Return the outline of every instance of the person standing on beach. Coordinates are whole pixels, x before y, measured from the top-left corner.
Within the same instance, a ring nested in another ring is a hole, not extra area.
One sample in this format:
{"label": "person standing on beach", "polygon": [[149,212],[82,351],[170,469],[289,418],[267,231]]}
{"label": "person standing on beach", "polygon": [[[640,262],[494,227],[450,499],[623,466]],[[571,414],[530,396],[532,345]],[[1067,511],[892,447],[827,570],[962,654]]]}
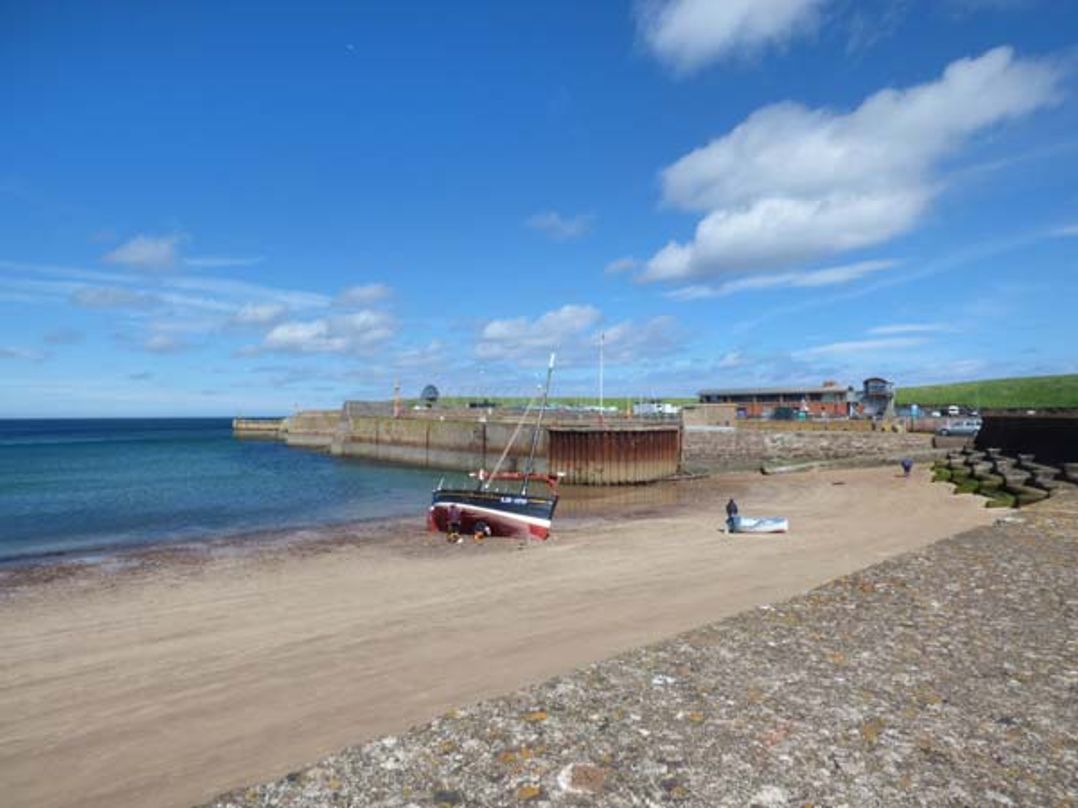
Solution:
{"label": "person standing on beach", "polygon": [[904,477],[909,477],[912,469],[913,463],[912,459],[906,458],[901,459],[901,466],[903,470]]}
{"label": "person standing on beach", "polygon": [[727,529],[732,531],[736,525],[736,521],[739,513],[738,507],[734,499],[731,497],[726,505],[727,522]]}

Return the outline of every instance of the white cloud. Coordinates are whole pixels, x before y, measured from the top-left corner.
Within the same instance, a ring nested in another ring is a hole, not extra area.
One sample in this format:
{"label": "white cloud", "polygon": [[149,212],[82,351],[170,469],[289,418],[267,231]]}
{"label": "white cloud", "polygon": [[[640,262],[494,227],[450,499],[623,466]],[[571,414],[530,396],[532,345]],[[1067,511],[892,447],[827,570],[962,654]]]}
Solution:
{"label": "white cloud", "polygon": [[286,313],[287,309],[284,305],[276,303],[266,303],[258,304],[250,303],[243,306],[233,315],[231,322],[238,325],[266,325],[278,319]]}
{"label": "white cloud", "polygon": [[200,292],[217,297],[264,301],[277,303],[293,310],[328,307],[332,301],[328,296],[308,291],[280,289],[232,279],[205,277],[171,277],[164,280],[164,284],[172,288]]}
{"label": "white cloud", "polygon": [[745,364],[745,358],[741,352],[732,351],[724,354],[719,360],[717,364],[717,368],[724,369],[738,367]]}
{"label": "white cloud", "polygon": [[[291,310],[298,310],[329,307],[333,301],[329,296],[314,292],[276,288],[234,279],[202,276],[173,275],[155,276],[152,280],[152,289],[164,299],[166,294],[173,295],[167,302],[182,305],[186,301],[200,308],[230,312],[249,302],[271,302],[281,304]],[[68,281],[35,281],[0,278],[0,284],[17,284],[19,290],[37,291],[62,295],[63,300],[88,283],[132,286],[138,291],[149,294],[146,276],[140,273],[110,272],[55,265],[0,260],[0,269],[53,278],[72,279]],[[184,292],[201,292],[204,297],[182,296]]]}
{"label": "white cloud", "polygon": [[1073,224],[1060,227],[1052,231],[1052,235],[1060,237],[1074,237],[1078,236],[1078,224]]}
{"label": "white cloud", "polygon": [[693,285],[673,290],[665,295],[671,299],[684,301],[727,296],[738,292],[787,287],[800,288],[813,288],[848,283],[873,273],[893,267],[897,262],[890,260],[869,260],[850,264],[804,271],[745,276],[725,282],[717,286]]}
{"label": "white cloud", "polygon": [[935,333],[948,331],[953,329],[943,324],[937,323],[909,323],[905,324],[894,324],[874,327],[869,329],[868,333],[872,335],[882,336],[906,334],[914,334]]}
{"label": "white cloud", "polygon": [[125,265],[141,269],[168,269],[176,263],[179,245],[184,238],[180,233],[162,236],[138,235],[106,254],[103,258],[105,262]]}
{"label": "white cloud", "polygon": [[726,271],[769,269],[821,256],[868,246],[885,240],[909,228],[927,202],[927,195],[896,192],[859,197],[835,197],[813,200],[782,198],[763,199],[747,209],[727,209],[712,212],[697,226],[694,241],[688,244],[670,243],[649,260],[644,276],[646,280],[674,280]]}
{"label": "white cloud", "polygon": [[241,257],[237,256],[193,256],[184,259],[183,264],[195,268],[221,268],[254,266],[264,261],[264,256]]}
{"label": "white cloud", "polygon": [[563,216],[554,210],[533,214],[525,222],[528,227],[544,233],[551,238],[558,241],[568,240],[578,238],[584,235],[590,230],[594,220],[594,216],[589,214],[582,214],[570,217]]}
{"label": "white cloud", "polygon": [[302,353],[342,352],[348,347],[344,337],[331,335],[329,322],[325,318],[311,321],[289,321],[275,326],[266,336],[264,343],[265,347],[271,350]]}
{"label": "white cloud", "polygon": [[505,361],[540,364],[550,352],[557,352],[560,367],[580,363],[597,364],[601,337],[603,339],[604,357],[608,364],[633,363],[668,355],[681,345],[682,335],[675,318],[660,315],[644,321],[629,320],[602,326],[602,313],[594,306],[569,304],[543,314],[534,320],[524,317],[490,321],[482,330],[476,349],[477,358],[486,361]]}
{"label": "white cloud", "polygon": [[547,312],[534,321],[524,317],[489,321],[482,330],[476,352],[479,358],[486,360],[511,360],[530,356],[557,349],[564,344],[579,341],[582,335],[599,322],[602,313],[596,308],[589,305],[567,304],[558,309]]}
{"label": "white cloud", "polygon": [[407,349],[400,351],[393,360],[393,367],[411,370],[416,369],[424,369],[444,367],[446,359],[446,347],[439,339],[433,339],[426,346]]}
{"label": "white cloud", "polygon": [[70,295],[71,302],[80,307],[87,308],[148,308],[161,303],[160,299],[155,296],[145,292],[117,287],[85,287],[76,290]]}
{"label": "white cloud", "polygon": [[820,9],[828,0],[651,0],[640,5],[637,16],[638,28],[648,46],[658,58],[679,73],[690,73],[709,63],[743,52],[751,52],[770,44],[777,44],[814,31]]}
{"label": "white cloud", "polygon": [[382,283],[370,283],[372,284],[357,285],[346,289],[339,294],[336,303],[343,306],[366,306],[389,297],[391,293],[390,287]]}
{"label": "white cloud", "polygon": [[162,302],[181,309],[193,309],[205,312],[214,312],[220,314],[228,314],[234,311],[235,305],[215,298],[166,291],[161,292],[159,296]]}
{"label": "white cloud", "polygon": [[627,321],[616,324],[602,330],[605,337],[604,352],[607,361],[614,363],[628,363],[667,355],[681,343],[680,330],[675,319],[669,316],[659,316],[643,322]]}
{"label": "white cloud", "polygon": [[625,256],[609,262],[603,270],[608,274],[617,274],[637,269],[640,265],[639,260],[631,256]]}
{"label": "white cloud", "polygon": [[922,337],[892,337],[884,338],[835,342],[793,352],[791,356],[796,359],[809,359],[830,358],[846,356],[853,354],[875,353],[884,353],[897,350],[916,347],[925,344],[928,340]]}
{"label": "white cloud", "polygon": [[180,351],[189,346],[180,339],[172,335],[163,333],[152,334],[142,345],[145,350],[154,353],[170,353]]}
{"label": "white cloud", "polygon": [[394,335],[394,322],[388,314],[372,310],[364,310],[350,314],[307,321],[288,321],[274,326],[266,336],[262,346],[267,350],[297,353],[369,353],[380,347]]}
{"label": "white cloud", "polygon": [[7,346],[0,346],[0,359],[11,359],[33,361],[38,361],[46,357],[44,352],[32,349]]}
{"label": "white cloud", "polygon": [[394,324],[392,318],[386,313],[373,310],[364,310],[337,317],[330,319],[334,332],[342,334],[347,338],[351,347],[357,350],[368,350],[381,344],[393,336],[394,330]]}
{"label": "white cloud", "polygon": [[880,243],[912,228],[928,208],[940,184],[935,172],[941,160],[958,149],[968,137],[984,128],[1020,117],[1057,101],[1061,73],[1046,62],[1016,59],[1011,48],[1002,46],[975,58],[950,63],[940,79],[903,90],[885,89],[869,97],[854,111],[843,114],[784,101],[758,110],[727,134],[684,156],[661,173],[665,203],[705,214],[689,243],[671,242],[652,257],[642,276],[645,280],[680,280],[729,272],[767,269]]}

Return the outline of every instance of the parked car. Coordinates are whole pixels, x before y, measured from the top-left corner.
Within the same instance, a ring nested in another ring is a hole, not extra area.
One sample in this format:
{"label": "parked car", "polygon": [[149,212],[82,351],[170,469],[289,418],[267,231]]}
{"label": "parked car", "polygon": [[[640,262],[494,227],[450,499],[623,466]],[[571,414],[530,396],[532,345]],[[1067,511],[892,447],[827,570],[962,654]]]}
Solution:
{"label": "parked car", "polygon": [[979,419],[966,419],[962,420],[952,421],[937,429],[936,434],[943,436],[953,435],[960,436],[969,436],[976,435],[981,427],[982,423]]}

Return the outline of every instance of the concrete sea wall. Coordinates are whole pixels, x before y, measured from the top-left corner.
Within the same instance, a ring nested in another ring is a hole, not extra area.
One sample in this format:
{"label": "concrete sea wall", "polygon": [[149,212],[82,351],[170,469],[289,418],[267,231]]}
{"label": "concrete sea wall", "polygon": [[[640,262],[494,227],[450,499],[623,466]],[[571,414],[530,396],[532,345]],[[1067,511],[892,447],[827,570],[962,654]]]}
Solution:
{"label": "concrete sea wall", "polygon": [[286,419],[282,434],[287,444],[302,447],[329,449],[334,439],[341,432],[341,410],[313,410],[298,413]]}
{"label": "concrete sea wall", "polygon": [[[281,434],[289,445],[319,449],[338,455],[427,468],[466,471],[495,468],[501,459],[500,471],[524,471],[530,451],[533,433],[530,423],[519,429],[515,420],[468,413],[428,411],[411,412],[399,417],[346,405],[342,410],[310,411],[299,413],[287,419]],[[675,423],[658,424],[646,423],[588,424],[574,418],[567,423],[548,423],[539,433],[534,468],[536,472],[561,474],[566,484],[609,485],[648,482],[676,475],[680,467],[680,426]]]}
{"label": "concrete sea wall", "polygon": [[750,469],[774,465],[824,461],[881,462],[908,456],[922,458],[934,455],[931,436],[917,433],[856,431],[818,431],[770,430],[759,428],[742,429],[740,423],[736,429],[727,431],[709,430],[686,430],[683,439],[683,467],[689,472],[702,472]]}
{"label": "concrete sea wall", "polygon": [[[737,421],[735,426],[689,426],[682,430],[676,423],[654,424],[640,422],[588,423],[573,419],[563,424],[555,417],[541,433],[536,455],[535,471],[563,473],[568,484],[600,485],[647,482],[673,476],[682,470],[697,473],[822,462],[879,463],[910,456],[919,460],[944,454],[933,448],[931,435],[888,430],[864,421],[819,423]],[[494,467],[508,445],[503,471],[523,471],[532,438],[529,424],[513,438],[517,422],[498,415],[434,410],[408,412],[397,418],[381,410],[347,406],[337,410],[304,411],[286,419],[278,434],[290,445],[317,449],[340,455],[427,468],[466,471]]]}
{"label": "concrete sea wall", "polygon": [[240,437],[256,437],[275,438],[279,437],[284,427],[285,419],[281,418],[241,418],[233,418],[232,425],[233,433]]}
{"label": "concrete sea wall", "polygon": [[[395,418],[380,416],[351,416],[343,419],[328,446],[331,453],[424,467],[463,470],[492,469],[513,437],[516,424],[473,420],[446,420],[427,418]],[[522,471],[530,449],[531,431],[521,430],[501,466],[503,471]],[[536,471],[547,471],[547,439],[545,431],[541,434],[536,456]]]}

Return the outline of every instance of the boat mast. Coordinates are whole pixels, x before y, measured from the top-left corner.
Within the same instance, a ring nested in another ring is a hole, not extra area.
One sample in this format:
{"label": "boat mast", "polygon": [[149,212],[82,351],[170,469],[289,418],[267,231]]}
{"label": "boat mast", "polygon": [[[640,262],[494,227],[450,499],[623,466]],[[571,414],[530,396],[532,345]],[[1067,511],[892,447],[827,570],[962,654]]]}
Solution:
{"label": "boat mast", "polygon": [[600,336],[599,355],[599,423],[603,426],[604,412],[604,358],[605,332],[601,332]]}
{"label": "boat mast", "polygon": [[503,451],[491,473],[487,477],[484,483],[481,479],[482,486],[482,490],[489,490],[509,452],[515,443],[518,436],[530,412],[535,401],[534,393],[526,406],[524,411]]}
{"label": "boat mast", "polygon": [[549,363],[546,381],[535,428],[533,434],[531,447],[525,471],[524,479],[521,491],[521,496],[526,496],[528,490],[529,478],[533,471],[535,454],[537,450],[543,417],[547,405],[552,373],[554,368],[556,353],[551,353]]}

